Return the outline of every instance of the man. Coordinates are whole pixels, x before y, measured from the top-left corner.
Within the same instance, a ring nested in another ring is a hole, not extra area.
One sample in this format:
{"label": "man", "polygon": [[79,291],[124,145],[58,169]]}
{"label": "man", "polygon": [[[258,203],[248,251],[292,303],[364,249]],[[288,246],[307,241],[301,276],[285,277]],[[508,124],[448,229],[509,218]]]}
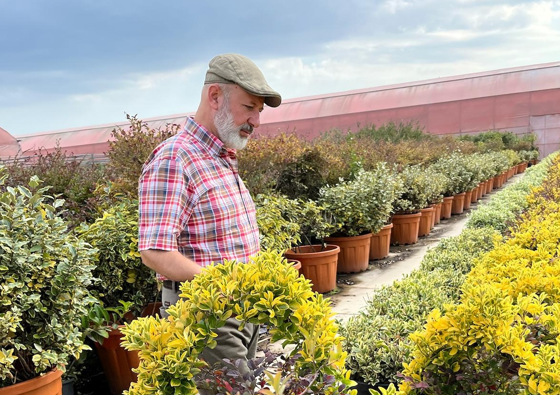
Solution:
{"label": "man", "polygon": [[[248,191],[239,177],[235,152],[245,147],[250,136],[260,123],[260,113],[266,104],[272,108],[281,104],[281,96],[270,87],[258,67],[246,57],[235,54],[218,55],[210,61],[199,106],[195,116],[188,119],[183,131],[159,145],[145,163],[139,182],[139,248],[144,264],[155,270],[164,281],[162,296],[163,310],[178,301],[180,282],[192,280],[205,266],[227,260],[246,261],[260,249],[254,204]],[[218,346],[213,350],[206,349],[201,356],[210,365],[224,358],[235,359],[249,359],[255,356],[259,328],[248,324],[243,332],[237,331],[238,324],[233,318],[218,333]]]}

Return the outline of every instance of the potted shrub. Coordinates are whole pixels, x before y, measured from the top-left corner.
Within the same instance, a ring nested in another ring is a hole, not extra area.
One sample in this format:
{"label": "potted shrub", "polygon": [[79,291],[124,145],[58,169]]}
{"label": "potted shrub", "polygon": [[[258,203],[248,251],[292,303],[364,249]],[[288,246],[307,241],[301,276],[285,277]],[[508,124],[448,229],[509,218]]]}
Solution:
{"label": "potted shrub", "polygon": [[320,192],[319,203],[324,206],[335,222],[338,227],[325,241],[338,245],[341,249],[337,272],[359,272],[367,269],[369,262],[369,253],[372,232],[377,233],[386,223],[390,215],[391,203],[394,199],[396,182],[394,172],[387,168],[386,164],[380,163],[371,173],[363,170],[358,171],[354,180],[350,181],[341,181],[337,185],[324,187]]}
{"label": "potted shrub", "polygon": [[441,158],[435,163],[433,165],[434,170],[447,176],[449,181],[444,196],[447,197],[454,196],[451,214],[461,214],[463,211],[466,192],[474,187],[473,182],[473,174],[468,165],[466,165],[469,159],[459,152],[452,152],[454,153]]}
{"label": "potted shrub", "polygon": [[95,302],[86,288],[93,282],[92,269],[93,249],[68,231],[68,224],[61,216],[63,201],[46,195],[48,187],[39,188],[38,177],[32,177],[28,187],[23,186],[2,188],[5,177],[4,169],[0,168],[0,257],[0,303],[2,307],[0,315],[0,387],[0,392],[12,395],[36,390],[43,385],[46,394],[59,394],[62,387],[61,376],[71,356],[76,356],[88,348],[83,342],[81,327],[81,318]]}
{"label": "potted shrub", "polygon": [[[428,235],[433,227],[439,222],[444,191],[446,190],[448,179],[445,175],[435,171],[436,170],[429,166],[424,168],[424,173],[427,181],[424,185],[424,192],[426,196],[426,202],[424,206],[421,210],[421,217],[419,227],[419,236],[423,236]],[[432,208],[431,213],[428,208]]]}
{"label": "potted shrub", "polygon": [[324,207],[311,200],[297,200],[296,205],[294,221],[300,226],[299,239],[302,241],[290,249],[283,254],[290,260],[298,260],[301,264],[300,272],[303,276],[311,281],[313,291],[323,293],[333,291],[336,287],[336,275],[338,266],[340,249],[337,245],[327,243],[325,239],[331,233],[334,226],[332,218],[330,218]]}
{"label": "potted shrub", "polygon": [[336,289],[336,275],[338,259],[339,247],[335,245],[328,245],[324,243],[323,239],[331,233],[334,225],[326,219],[326,214],[323,207],[310,200],[290,199],[280,195],[258,195],[255,200],[257,207],[257,222],[259,226],[261,246],[261,250],[274,250],[284,254],[288,260],[300,262],[301,267],[299,272],[312,282],[314,292],[325,293]]}
{"label": "potted shrub", "polygon": [[[104,325],[110,326],[107,339],[99,338],[95,344],[112,393],[120,393],[129,386],[129,381],[122,382],[122,377],[134,377],[130,371],[138,360],[119,347],[121,335],[116,327],[125,323],[118,319],[128,312],[128,319],[140,316],[143,310],[151,303],[156,303],[159,293],[154,272],[142,263],[137,247],[138,220],[138,202],[123,196],[105,210],[100,218],[90,225],[82,224],[78,231],[81,239],[96,248],[97,252],[92,262],[96,263],[94,274],[101,281],[92,288],[92,293],[99,299],[102,308],[111,313],[118,312],[117,317],[105,314],[109,319]],[[104,315],[97,314],[98,320],[102,320]],[[124,303],[128,311],[121,312]]]}
{"label": "potted shrub", "polygon": [[[282,256],[275,252],[263,252],[254,257],[246,264],[230,261],[207,267],[191,281],[183,283],[181,287],[181,299],[168,310],[170,316],[164,319],[151,317],[137,319],[123,329],[125,336],[124,346],[128,349],[139,351],[138,382],[131,384],[129,395],[159,394],[174,394],[179,388],[182,394],[197,394],[198,390],[194,376],[206,367],[206,363],[198,358],[204,348],[215,346],[214,330],[224,325],[227,318],[235,316],[242,328],[247,322],[269,326],[273,341],[281,340],[295,347],[286,357],[295,359],[291,369],[267,374],[262,370],[257,382],[262,386],[261,392],[265,394],[296,394],[287,390],[287,383],[299,377],[310,376],[307,386],[308,393],[321,394],[347,394],[353,384],[344,366],[345,354],[341,349],[342,338],[337,335],[337,325],[333,319],[328,300],[319,294],[312,292],[309,281],[300,276]],[[228,383],[228,376],[214,377]],[[203,379],[198,385],[206,384]]]}
{"label": "potted shrub", "polygon": [[418,165],[406,167],[399,175],[402,188],[398,191],[397,196],[393,203],[393,212],[392,221],[394,226],[391,238],[391,244],[413,244],[417,242],[418,238],[420,221],[422,215],[420,211],[428,205],[428,200],[431,194],[429,191],[431,180],[428,174],[422,166]]}
{"label": "potted shrub", "polygon": [[431,198],[429,196],[429,203],[435,207],[434,215],[434,226],[440,223],[441,219],[441,215],[445,190],[448,182],[448,178],[443,174],[433,171],[432,167],[427,167],[427,170],[432,172],[432,183],[434,187],[433,194]]}
{"label": "potted shrub", "polygon": [[372,234],[369,259],[372,260],[385,258],[389,255],[390,247],[390,242],[393,225],[391,221],[391,215],[393,208],[393,203],[402,187],[401,181],[396,172],[394,167],[390,168],[386,163],[378,163],[373,171],[365,172],[359,176],[364,178],[364,182],[371,184],[374,195],[371,198],[372,207],[375,211],[377,218],[371,230]]}
{"label": "potted shrub", "polygon": [[470,206],[473,201],[473,194],[475,203],[478,195],[478,189],[479,185],[484,178],[484,169],[485,165],[481,163],[480,159],[480,155],[473,154],[471,155],[465,155],[463,158],[463,165],[469,174],[469,179],[465,186],[466,188],[463,209],[470,209]]}

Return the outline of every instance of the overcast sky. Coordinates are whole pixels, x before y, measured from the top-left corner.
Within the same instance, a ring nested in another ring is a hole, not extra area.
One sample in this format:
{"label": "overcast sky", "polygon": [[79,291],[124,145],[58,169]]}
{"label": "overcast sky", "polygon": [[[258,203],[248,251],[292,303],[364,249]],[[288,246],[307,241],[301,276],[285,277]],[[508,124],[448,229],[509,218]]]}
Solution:
{"label": "overcast sky", "polygon": [[560,61],[560,0],[547,1],[451,0],[316,1],[192,0],[0,0],[0,126],[15,136],[81,126],[126,121],[125,112],[144,118],[196,111],[208,61],[216,54],[233,52],[247,55],[262,69],[268,81],[285,99],[513,67]]}

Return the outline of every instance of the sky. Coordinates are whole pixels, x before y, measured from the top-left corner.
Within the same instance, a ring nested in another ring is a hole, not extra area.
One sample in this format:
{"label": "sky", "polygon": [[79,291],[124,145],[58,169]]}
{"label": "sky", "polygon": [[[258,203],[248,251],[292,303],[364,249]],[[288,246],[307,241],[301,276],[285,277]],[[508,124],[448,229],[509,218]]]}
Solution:
{"label": "sky", "polygon": [[126,114],[136,115],[141,119],[196,111],[208,62],[213,56],[223,53],[238,53],[248,56],[260,67],[270,85],[286,99],[523,66],[560,61],[560,0],[543,1],[459,0],[340,0],[223,1],[167,0],[0,0],[0,127],[17,136],[70,128],[126,121]]}

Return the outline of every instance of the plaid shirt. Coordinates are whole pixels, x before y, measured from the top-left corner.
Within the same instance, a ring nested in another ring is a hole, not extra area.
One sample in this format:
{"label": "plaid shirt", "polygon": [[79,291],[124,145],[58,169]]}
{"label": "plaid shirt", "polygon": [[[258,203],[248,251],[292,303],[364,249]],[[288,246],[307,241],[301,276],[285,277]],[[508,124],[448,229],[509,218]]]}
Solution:
{"label": "plaid shirt", "polygon": [[222,262],[226,260],[238,260],[244,262],[259,251],[259,232],[256,220],[256,211],[251,196],[239,176],[234,150],[227,150],[219,139],[207,131],[189,117],[184,130],[158,146],[145,163],[139,183],[139,250],[157,249],[171,251],[176,250],[203,267],[215,262]]}

